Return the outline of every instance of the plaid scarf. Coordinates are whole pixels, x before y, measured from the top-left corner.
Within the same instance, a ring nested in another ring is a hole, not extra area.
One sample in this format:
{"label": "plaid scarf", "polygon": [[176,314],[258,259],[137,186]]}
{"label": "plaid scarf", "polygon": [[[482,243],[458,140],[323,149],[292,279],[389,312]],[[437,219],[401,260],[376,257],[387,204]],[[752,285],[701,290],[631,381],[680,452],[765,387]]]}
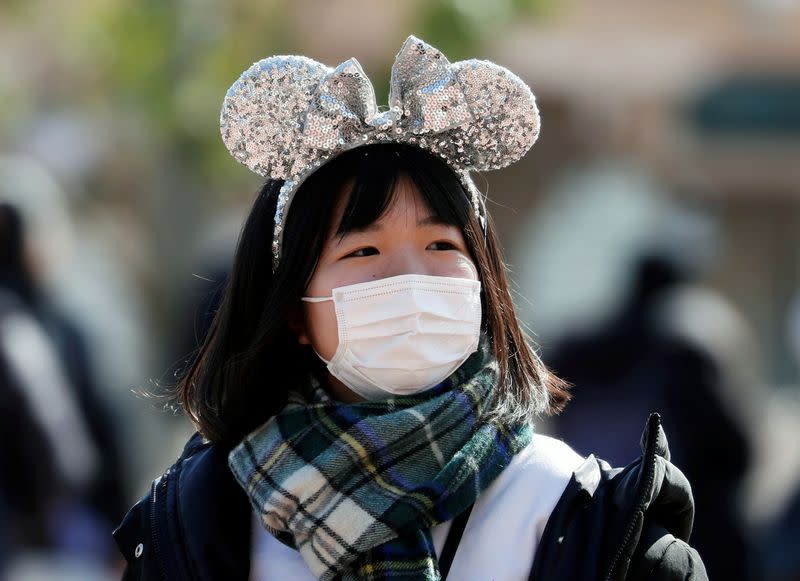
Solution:
{"label": "plaid scarf", "polygon": [[286,408],[248,436],[229,455],[230,468],[246,492],[264,527],[284,543],[298,550],[314,575],[321,580],[440,580],[440,573],[429,527],[451,519],[469,507],[532,438],[531,425],[507,426],[502,420],[490,417],[499,368],[486,339],[477,351],[443,383],[420,394],[349,404],[334,401],[316,384],[309,399],[294,391]]}

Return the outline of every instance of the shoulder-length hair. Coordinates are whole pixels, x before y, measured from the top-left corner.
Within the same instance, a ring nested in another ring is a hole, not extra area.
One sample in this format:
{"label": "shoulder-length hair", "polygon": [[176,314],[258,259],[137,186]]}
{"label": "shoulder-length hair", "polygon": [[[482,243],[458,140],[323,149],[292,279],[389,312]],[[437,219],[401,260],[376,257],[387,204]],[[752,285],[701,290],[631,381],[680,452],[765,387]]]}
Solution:
{"label": "shoulder-length hair", "polygon": [[[400,144],[381,144],[360,147],[339,155],[310,175],[297,191],[285,222],[281,261],[273,274],[271,250],[277,196],[282,181],[268,180],[259,191],[240,234],[232,271],[207,335],[171,394],[205,437],[229,448],[284,407],[289,388],[307,380],[308,369],[319,368],[319,361],[309,346],[300,345],[289,326],[289,314],[298,307],[320,256],[327,235],[334,227],[339,234],[371,224],[387,210],[395,193],[398,180],[404,176],[410,178],[433,213],[446,223],[460,227],[482,283],[483,330],[491,341],[500,368],[497,404],[493,412],[512,421],[525,421],[560,411],[568,400],[568,383],[547,370],[517,318],[506,274],[506,268],[492,220],[488,215],[484,232],[474,214],[470,199],[457,176],[445,162],[418,148]],[[339,225],[330,224],[338,198],[346,184],[352,184],[343,216]]]}

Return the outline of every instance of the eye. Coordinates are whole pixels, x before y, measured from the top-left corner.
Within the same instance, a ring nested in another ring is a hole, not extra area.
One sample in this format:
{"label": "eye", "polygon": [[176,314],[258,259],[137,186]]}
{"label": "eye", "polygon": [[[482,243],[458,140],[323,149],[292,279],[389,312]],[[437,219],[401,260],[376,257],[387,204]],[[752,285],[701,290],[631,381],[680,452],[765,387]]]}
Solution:
{"label": "eye", "polygon": [[344,256],[343,258],[358,257],[363,257],[380,253],[375,247],[364,247],[356,250]]}
{"label": "eye", "polygon": [[458,249],[457,245],[448,241],[436,241],[431,244],[427,247],[428,249],[441,251],[446,250],[454,250]]}

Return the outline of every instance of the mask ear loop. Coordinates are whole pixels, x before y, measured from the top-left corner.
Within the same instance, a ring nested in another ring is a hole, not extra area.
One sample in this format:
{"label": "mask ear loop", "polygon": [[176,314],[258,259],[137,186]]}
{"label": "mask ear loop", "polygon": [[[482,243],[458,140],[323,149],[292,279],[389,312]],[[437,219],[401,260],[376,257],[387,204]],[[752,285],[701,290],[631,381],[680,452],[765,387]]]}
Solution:
{"label": "mask ear loop", "polygon": [[[327,297],[301,297],[301,301],[313,303],[317,303],[329,301],[333,300],[332,296]],[[314,352],[326,365],[330,365],[330,361],[326,359],[311,345],[311,347]]]}
{"label": "mask ear loop", "polygon": [[315,303],[316,303],[334,300],[333,299],[332,295],[328,297],[301,297],[301,301]]}

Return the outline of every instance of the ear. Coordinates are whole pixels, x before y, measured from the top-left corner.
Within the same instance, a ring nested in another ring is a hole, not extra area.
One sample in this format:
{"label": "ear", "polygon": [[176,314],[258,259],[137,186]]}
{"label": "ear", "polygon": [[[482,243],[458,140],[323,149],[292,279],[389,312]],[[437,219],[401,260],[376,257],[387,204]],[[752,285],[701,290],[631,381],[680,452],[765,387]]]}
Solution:
{"label": "ear", "polygon": [[298,303],[291,308],[288,314],[287,321],[290,331],[297,337],[298,343],[305,345],[311,344],[307,331],[307,327],[302,305]]}
{"label": "ear", "polygon": [[255,63],[239,77],[229,89],[224,99],[220,116],[220,128],[223,142],[234,158],[259,175],[276,179],[288,179],[298,172],[292,162],[298,163],[307,155],[301,133],[308,107],[315,95],[315,88],[333,69],[306,57],[278,55],[263,59]]}

